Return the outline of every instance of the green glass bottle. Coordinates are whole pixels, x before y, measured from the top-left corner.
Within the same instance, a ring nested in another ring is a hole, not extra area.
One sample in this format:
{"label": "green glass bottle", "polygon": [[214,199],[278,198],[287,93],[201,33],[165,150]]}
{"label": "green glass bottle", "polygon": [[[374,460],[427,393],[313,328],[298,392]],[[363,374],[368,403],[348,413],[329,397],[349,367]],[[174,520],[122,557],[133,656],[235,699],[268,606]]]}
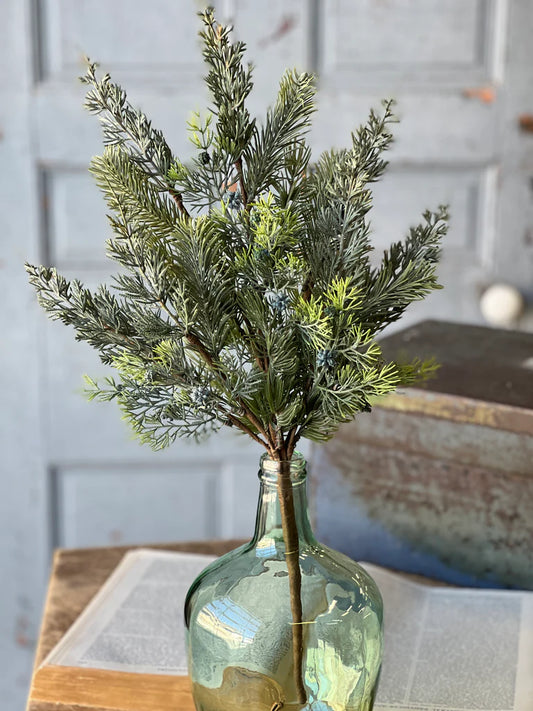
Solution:
{"label": "green glass bottle", "polygon": [[[250,542],[218,559],[203,571],[190,588],[185,605],[189,670],[197,711],[293,711],[307,709],[311,711],[368,711],[372,708],[378,681],[382,651],[382,599],[375,583],[366,571],[346,556],[318,543],[314,537],[308,519],[305,459],[296,453],[289,464],[298,539],[299,577],[287,562],[290,552],[285,548],[280,505],[280,462],[263,455],[260,468],[260,493],[254,537]],[[295,584],[301,612],[294,612]],[[296,626],[301,626],[301,635],[292,633]]]}

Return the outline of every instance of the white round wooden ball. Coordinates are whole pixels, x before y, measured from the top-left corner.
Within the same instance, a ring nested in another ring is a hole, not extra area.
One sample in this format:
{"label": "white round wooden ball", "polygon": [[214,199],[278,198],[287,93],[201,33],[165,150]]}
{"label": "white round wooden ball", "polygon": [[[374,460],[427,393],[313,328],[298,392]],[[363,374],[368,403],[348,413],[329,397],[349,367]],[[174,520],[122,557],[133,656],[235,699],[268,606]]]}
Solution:
{"label": "white round wooden ball", "polygon": [[514,324],[520,316],[524,308],[524,301],[520,292],[514,287],[510,285],[501,283],[496,283],[487,288],[480,298],[480,309],[487,322],[496,326],[510,326]]}

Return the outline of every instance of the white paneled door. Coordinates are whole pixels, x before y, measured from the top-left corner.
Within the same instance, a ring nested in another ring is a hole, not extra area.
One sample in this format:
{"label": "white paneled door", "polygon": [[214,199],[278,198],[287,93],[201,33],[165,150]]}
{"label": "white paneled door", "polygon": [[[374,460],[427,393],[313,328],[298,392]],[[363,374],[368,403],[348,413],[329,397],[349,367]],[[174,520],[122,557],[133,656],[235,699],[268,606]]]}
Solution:
{"label": "white paneled door", "polygon": [[[82,110],[83,88],[77,81],[84,53],[102,64],[165,133],[176,154],[186,160],[189,150],[184,126],[191,111],[206,106],[195,14],[203,4],[189,0],[2,0],[0,7],[0,135],[2,222],[0,263],[2,368],[0,542],[0,669],[0,696],[4,711],[23,709],[51,551],[54,546],[79,546],[248,535],[253,523],[257,483],[255,476],[259,451],[244,440],[225,433],[199,447],[180,443],[157,455],[133,442],[114,405],[88,404],[80,394],[83,372],[99,376],[104,370],[91,349],[74,341],[72,332],[41,315],[23,272],[24,260],[51,264],[91,285],[107,279],[111,271],[103,256],[108,231],[103,203],[86,170],[91,156],[101,150],[98,122]],[[526,118],[533,115],[533,4],[528,0],[270,0],[225,0],[217,3],[219,18],[235,22],[237,36],[246,40],[258,69],[251,110],[262,111],[271,101],[284,66],[316,71],[319,83],[319,107],[312,136],[314,151],[347,144],[352,130],[382,98],[396,97],[400,119],[388,177],[376,187],[373,225],[377,251],[404,234],[422,211],[448,201],[453,219],[440,276],[446,288],[409,314],[409,320],[426,316],[477,321],[480,290],[496,279],[513,284],[527,296],[532,290],[533,242],[533,136]]]}

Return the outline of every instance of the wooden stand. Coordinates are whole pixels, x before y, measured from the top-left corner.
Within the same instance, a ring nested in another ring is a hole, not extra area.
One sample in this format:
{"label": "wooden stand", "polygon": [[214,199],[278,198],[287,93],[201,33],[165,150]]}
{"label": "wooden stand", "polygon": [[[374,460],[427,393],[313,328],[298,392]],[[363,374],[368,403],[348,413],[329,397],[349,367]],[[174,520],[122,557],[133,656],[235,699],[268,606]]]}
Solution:
{"label": "wooden stand", "polygon": [[[58,642],[97,592],[130,547],[58,550],[55,554],[52,571],[36,655],[34,673],[47,655]],[[124,683],[124,674],[117,672],[117,679],[110,680],[109,691],[105,699],[101,699],[99,706],[86,702],[86,690],[91,683],[91,679],[80,676],[72,685],[49,685],[47,689],[36,690],[33,679],[26,711],[118,711],[127,711],[131,709],[131,685]],[[213,555],[220,555],[236,547],[243,541],[218,541],[147,546],[151,548]],[[159,711],[163,708],[159,695],[150,693],[149,684],[146,684],[142,701],[142,711]],[[176,693],[184,693],[190,701],[190,695],[177,688]],[[186,706],[180,704],[180,710],[186,711]],[[172,677],[167,678],[172,684]]]}

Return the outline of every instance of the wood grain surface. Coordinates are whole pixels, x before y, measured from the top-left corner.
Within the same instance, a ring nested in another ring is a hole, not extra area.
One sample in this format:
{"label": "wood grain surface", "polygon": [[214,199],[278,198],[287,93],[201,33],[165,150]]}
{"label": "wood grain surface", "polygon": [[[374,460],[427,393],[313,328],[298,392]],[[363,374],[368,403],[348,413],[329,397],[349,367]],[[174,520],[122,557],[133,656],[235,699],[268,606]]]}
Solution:
{"label": "wood grain surface", "polygon": [[[53,565],[36,654],[34,672],[43,660],[74,622],[121,560],[125,553],[135,547],[107,547],[104,548],[57,550],[54,556]],[[60,690],[55,701],[41,701],[33,697],[33,684],[25,711],[107,711],[111,708],[120,711],[125,708],[115,701],[111,704],[99,707],[67,703],[63,703]],[[200,542],[173,544],[162,544],[142,546],[162,550],[182,551],[201,554],[220,555],[236,547],[243,541],[228,541]],[[154,697],[154,707],[146,706],[142,711],[160,711],[157,701]]]}

